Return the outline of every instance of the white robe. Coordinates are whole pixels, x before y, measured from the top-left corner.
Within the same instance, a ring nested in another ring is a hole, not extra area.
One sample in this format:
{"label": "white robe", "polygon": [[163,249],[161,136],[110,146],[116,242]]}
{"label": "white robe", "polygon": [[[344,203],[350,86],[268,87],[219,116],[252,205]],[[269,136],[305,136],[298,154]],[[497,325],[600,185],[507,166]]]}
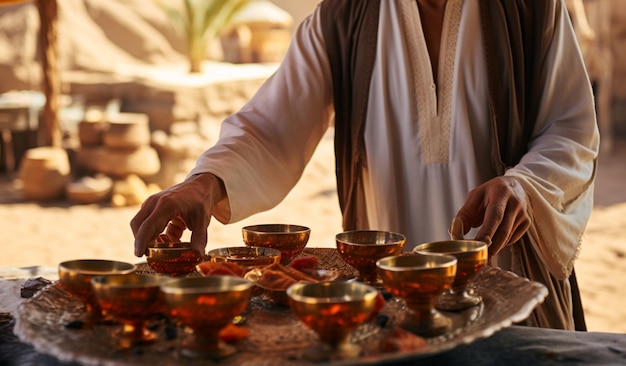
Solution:
{"label": "white robe", "polygon": [[[417,6],[414,0],[381,1],[377,54],[371,84],[365,134],[367,165],[363,172],[367,209],[371,228],[399,232],[407,235],[407,250],[423,242],[446,239],[450,222],[464,202],[469,191],[495,175],[490,162],[491,134],[486,69],[479,13],[478,0],[449,0],[446,10],[438,71],[438,88],[435,88]],[[325,131],[332,125],[333,109],[332,80],[317,10],[300,25],[280,67],[240,111],[225,119],[218,143],[203,154],[190,174],[210,172],[223,179],[229,200],[213,214],[222,223],[235,222],[277,205],[297,182]],[[530,231],[536,250],[553,275],[561,280],[567,277],[578,251],[578,244],[591,210],[590,188],[599,141],[591,89],[570,22],[564,9],[544,66],[547,76],[538,117],[528,153],[517,166],[510,168],[506,174],[520,179],[528,195],[534,221]],[[505,250],[501,263],[510,262]]]}

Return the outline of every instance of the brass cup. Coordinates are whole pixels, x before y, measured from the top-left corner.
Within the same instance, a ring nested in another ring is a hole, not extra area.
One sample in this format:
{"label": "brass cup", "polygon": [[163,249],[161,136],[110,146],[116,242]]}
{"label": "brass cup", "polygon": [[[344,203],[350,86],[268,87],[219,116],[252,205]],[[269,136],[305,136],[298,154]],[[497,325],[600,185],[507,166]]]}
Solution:
{"label": "brass cup", "polygon": [[90,280],[96,300],[104,315],[109,316],[123,325],[118,344],[121,348],[129,348],[134,345],[151,342],[156,339],[156,334],[146,328],[146,322],[163,310],[163,304],[161,298],[160,285],[162,278],[152,275],[132,273],[123,275],[95,276]]}
{"label": "brass cup", "polygon": [[61,262],[58,266],[59,284],[74,297],[85,304],[86,308],[88,322],[98,322],[103,320],[100,309],[94,296],[91,284],[91,279],[95,276],[103,276],[132,273],[136,271],[136,267],[134,264],[110,260],[94,259],[79,259]]}
{"label": "brass cup", "polygon": [[246,246],[253,247],[266,247],[276,249],[281,252],[280,264],[289,264],[293,258],[302,252],[309,240],[311,229],[305,226],[288,224],[262,224],[243,227],[242,232],[243,240]]}
{"label": "brass cup", "polygon": [[222,358],[233,354],[236,350],[233,346],[223,343],[219,338],[220,331],[232,321],[234,317],[243,313],[249,303],[253,284],[249,281],[242,278],[231,276],[210,276],[208,277],[188,277],[172,279],[161,284],[161,290],[164,295],[164,301],[172,317],[193,331],[193,336],[182,343],[181,353],[186,356],[193,357]]}
{"label": "brass cup", "polygon": [[174,277],[184,276],[190,274],[195,270],[196,266],[202,259],[198,253],[191,249],[191,243],[187,242],[157,242],[148,247],[147,252],[146,260],[150,267],[157,273],[168,275]]}
{"label": "brass cup", "polygon": [[441,334],[450,330],[452,325],[451,320],[436,309],[434,303],[437,298],[452,286],[457,268],[457,259],[451,255],[417,254],[391,256],[378,260],[376,265],[385,287],[394,297],[401,298],[406,302],[408,310],[405,318],[401,325],[405,329],[419,335],[427,337]]}
{"label": "brass cup", "polygon": [[337,252],[346,263],[358,270],[359,274],[359,280],[366,283],[377,287],[381,287],[382,283],[378,277],[376,267],[376,261],[387,256],[400,255],[403,251],[406,240],[406,237],[402,234],[384,231],[355,230],[340,233],[336,235],[336,242]]}
{"label": "brass cup", "polygon": [[335,358],[346,359],[358,357],[361,352],[361,347],[349,341],[349,337],[353,331],[370,319],[375,307],[378,290],[371,286],[358,282],[337,281],[339,282],[298,283],[291,285],[287,290],[290,308],[295,316],[305,325],[318,335],[320,342],[305,351],[304,357],[314,362],[327,361]]}
{"label": "brass cup", "polygon": [[471,285],[473,278],[486,266],[488,259],[488,243],[481,241],[465,239],[439,241],[420,244],[414,249],[414,253],[444,254],[448,254],[457,258],[457,269],[454,283],[450,289],[445,292],[441,297],[437,299],[435,306],[442,310],[456,311],[463,310],[481,303],[483,298],[476,293]]}

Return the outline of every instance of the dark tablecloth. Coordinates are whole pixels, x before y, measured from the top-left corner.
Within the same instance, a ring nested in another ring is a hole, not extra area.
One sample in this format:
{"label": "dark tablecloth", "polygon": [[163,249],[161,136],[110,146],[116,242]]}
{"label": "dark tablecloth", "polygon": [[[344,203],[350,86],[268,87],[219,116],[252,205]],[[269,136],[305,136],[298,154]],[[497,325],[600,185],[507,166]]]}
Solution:
{"label": "dark tablecloth", "polygon": [[[418,365],[422,366],[441,365],[500,365],[513,366],[546,365],[626,365],[626,334],[591,332],[581,332],[541,329],[518,326],[513,326],[498,332],[491,336],[434,356],[417,358],[397,363],[398,366]],[[44,366],[77,365],[63,363],[51,356],[38,353],[29,345],[21,342],[12,332],[14,321],[6,318],[0,322],[0,365],[13,366]],[[229,365],[228,359],[223,359],[218,365]]]}

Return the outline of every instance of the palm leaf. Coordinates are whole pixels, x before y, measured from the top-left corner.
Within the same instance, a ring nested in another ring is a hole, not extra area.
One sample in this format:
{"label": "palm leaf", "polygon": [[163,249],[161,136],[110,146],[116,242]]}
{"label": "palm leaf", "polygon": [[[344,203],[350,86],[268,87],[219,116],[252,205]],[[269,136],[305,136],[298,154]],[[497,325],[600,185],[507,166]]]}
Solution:
{"label": "palm leaf", "polygon": [[238,12],[252,0],[182,0],[182,6],[177,8],[165,4],[164,0],[156,0],[157,2],[166,13],[176,28],[181,32],[183,37],[187,43],[188,51],[188,57],[191,65],[189,71],[196,72],[199,64],[205,56],[207,45],[220,35],[218,34],[227,27]]}

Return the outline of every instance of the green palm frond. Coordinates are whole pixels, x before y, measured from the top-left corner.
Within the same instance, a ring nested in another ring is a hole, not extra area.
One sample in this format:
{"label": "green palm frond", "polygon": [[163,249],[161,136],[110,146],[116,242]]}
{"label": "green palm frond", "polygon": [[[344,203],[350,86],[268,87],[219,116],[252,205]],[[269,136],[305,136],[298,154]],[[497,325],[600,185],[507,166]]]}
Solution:
{"label": "green palm frond", "polygon": [[199,72],[199,66],[201,62],[206,56],[206,48],[209,43],[219,36],[220,32],[230,25],[231,21],[237,13],[252,0],[182,0],[182,5],[176,8],[165,4],[165,0],[156,0],[158,4],[162,7],[176,28],[181,32],[183,37],[187,43],[188,51],[188,56],[190,63],[190,72]]}

